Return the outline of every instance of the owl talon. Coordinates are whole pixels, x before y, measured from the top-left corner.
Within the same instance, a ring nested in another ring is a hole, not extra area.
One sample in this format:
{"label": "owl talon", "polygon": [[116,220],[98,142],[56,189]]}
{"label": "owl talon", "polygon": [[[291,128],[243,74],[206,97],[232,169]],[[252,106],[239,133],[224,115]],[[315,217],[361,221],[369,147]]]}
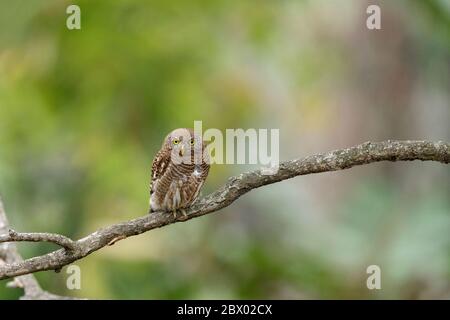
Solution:
{"label": "owl talon", "polygon": [[173,215],[173,218],[176,219],[177,217],[177,211],[175,210],[172,211]]}
{"label": "owl talon", "polygon": [[187,217],[187,214],[185,209],[180,209],[180,210],[184,217]]}

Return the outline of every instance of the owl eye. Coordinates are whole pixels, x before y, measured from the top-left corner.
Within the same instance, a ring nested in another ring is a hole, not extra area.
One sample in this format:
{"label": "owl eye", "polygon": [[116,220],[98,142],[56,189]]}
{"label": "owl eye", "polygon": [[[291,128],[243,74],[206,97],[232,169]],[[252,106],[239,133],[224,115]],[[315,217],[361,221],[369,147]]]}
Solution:
{"label": "owl eye", "polygon": [[179,144],[180,140],[178,139],[174,139],[173,142],[174,146],[175,145]]}
{"label": "owl eye", "polygon": [[190,141],[190,145],[194,145],[194,141],[195,143],[194,139],[191,139]]}

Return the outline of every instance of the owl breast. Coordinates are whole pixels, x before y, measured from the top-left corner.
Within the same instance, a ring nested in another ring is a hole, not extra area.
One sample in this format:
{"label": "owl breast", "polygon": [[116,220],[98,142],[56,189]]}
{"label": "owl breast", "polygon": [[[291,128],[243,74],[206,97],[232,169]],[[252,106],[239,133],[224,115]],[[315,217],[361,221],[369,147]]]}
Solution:
{"label": "owl breast", "polygon": [[155,190],[151,195],[150,204],[153,211],[163,210],[164,211],[172,211],[187,208],[196,200],[207,175],[209,170],[209,166],[205,164],[199,165],[177,165],[171,164],[167,172],[160,180],[156,181]]}

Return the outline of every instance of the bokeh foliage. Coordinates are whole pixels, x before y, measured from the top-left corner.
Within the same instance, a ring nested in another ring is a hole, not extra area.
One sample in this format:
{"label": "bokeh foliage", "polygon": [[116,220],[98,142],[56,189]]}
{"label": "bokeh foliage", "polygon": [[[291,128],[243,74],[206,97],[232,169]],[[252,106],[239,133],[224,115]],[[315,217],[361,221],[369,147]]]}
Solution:
{"label": "bokeh foliage", "polygon": [[[67,0],[0,0],[0,191],[13,227],[21,231],[50,231],[78,238],[100,227],[145,214],[148,203],[148,186],[151,162],[165,135],[175,127],[193,127],[193,120],[202,120],[205,128],[280,128],[282,160],[371,140],[392,139],[414,139],[449,140],[450,9],[445,1],[378,1],[382,8],[382,31],[368,31],[365,27],[365,9],[370,2],[355,0],[323,1],[290,0],[282,1],[143,1],[123,0],[73,1],[82,8],[82,29],[70,31],[65,27]],[[71,293],[65,286],[66,272],[36,274],[45,289],[58,293],[91,298],[438,298],[450,298],[449,176],[447,167],[431,163],[379,164],[343,172],[300,178],[253,192],[222,212],[132,238],[105,249],[77,263],[82,269],[82,290]],[[250,167],[224,165],[213,167],[204,193],[213,190],[229,177]],[[383,272],[383,291],[371,292],[365,286],[367,265],[379,264]],[[47,244],[19,244],[24,257],[45,253],[54,248]],[[3,280],[0,284],[0,298],[17,299],[21,290],[5,289]]]}

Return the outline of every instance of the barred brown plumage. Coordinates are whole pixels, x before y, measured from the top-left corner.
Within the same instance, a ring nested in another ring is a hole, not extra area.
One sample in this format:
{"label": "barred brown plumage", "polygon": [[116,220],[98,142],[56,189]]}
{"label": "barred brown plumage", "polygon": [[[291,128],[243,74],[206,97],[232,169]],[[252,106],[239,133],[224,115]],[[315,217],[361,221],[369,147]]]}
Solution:
{"label": "barred brown plumage", "polygon": [[209,172],[209,157],[206,151],[206,145],[200,136],[191,129],[184,128],[174,130],[167,135],[161,148],[156,155],[152,164],[152,177],[150,187],[150,211],[171,211],[175,216],[178,209],[185,215],[184,209],[189,207],[196,200]]}

